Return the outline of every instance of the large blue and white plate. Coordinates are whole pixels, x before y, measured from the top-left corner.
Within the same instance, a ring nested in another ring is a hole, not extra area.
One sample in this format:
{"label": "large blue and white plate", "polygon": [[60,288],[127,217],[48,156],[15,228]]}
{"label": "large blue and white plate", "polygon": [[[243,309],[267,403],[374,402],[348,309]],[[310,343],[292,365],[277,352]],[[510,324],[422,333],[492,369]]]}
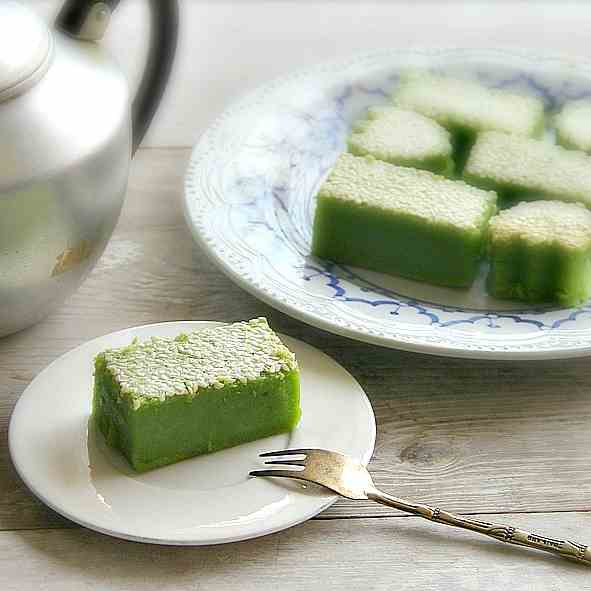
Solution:
{"label": "large blue and white plate", "polygon": [[185,183],[185,214],[196,241],[236,283],[271,305],[310,324],[341,335],[384,346],[432,354],[491,359],[562,358],[591,354],[591,301],[577,308],[538,308],[492,299],[484,289],[485,263],[480,277],[469,291],[441,288],[334,263],[309,256],[315,192],[343,147],[350,125],[369,105],[386,103],[402,71],[415,67],[474,77],[491,86],[527,92],[542,97],[551,113],[568,100],[591,96],[591,62],[557,57],[536,57],[499,51],[450,50],[415,52],[392,51],[361,55],[342,62],[324,64],[274,81],[258,89],[225,112],[207,131],[193,151]]}

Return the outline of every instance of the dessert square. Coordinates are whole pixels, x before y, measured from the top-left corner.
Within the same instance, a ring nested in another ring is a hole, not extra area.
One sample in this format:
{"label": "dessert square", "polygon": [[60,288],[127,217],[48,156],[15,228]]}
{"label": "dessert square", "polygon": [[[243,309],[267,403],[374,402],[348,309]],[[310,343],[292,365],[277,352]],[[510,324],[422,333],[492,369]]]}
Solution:
{"label": "dessert square", "polygon": [[490,236],[489,255],[491,267],[488,279],[489,292],[496,297],[504,299],[516,299],[528,302],[553,302],[569,306],[578,304],[588,299],[591,294],[591,213],[582,204],[573,204],[556,201],[535,201],[521,203],[515,207],[502,211],[490,221]]}
{"label": "dessert square", "polygon": [[292,430],[300,418],[298,366],[295,357],[270,328],[263,317],[249,321],[209,328],[173,338],[154,337],[144,342],[135,342],[126,347],[104,351],[96,357],[93,411],[95,421],[109,445],[120,450],[135,470],[144,471],[175,462],[197,455],[212,452],[264,437]]}
{"label": "dessert square", "polygon": [[313,232],[312,253],[316,256],[347,264],[445,286],[462,287],[470,285],[476,276],[485,245],[488,219],[496,212],[496,194],[467,185],[460,181],[452,181],[425,171],[396,166],[368,157],[357,157],[347,153],[341,155],[318,193]]}
{"label": "dessert square", "polygon": [[579,202],[591,207],[591,157],[582,152],[569,150],[546,142],[497,132],[487,132],[479,135],[470,155],[464,171],[464,178],[468,182],[486,189],[495,190],[501,196],[507,199],[537,200],[542,198],[572,202]]}
{"label": "dessert square", "polygon": [[461,172],[468,155],[470,148],[479,132],[495,130],[527,137],[536,137],[542,135],[544,128],[544,106],[542,101],[536,97],[519,94],[500,89],[489,88],[476,81],[449,77],[436,74],[422,73],[411,73],[402,78],[393,96],[394,103],[403,108],[414,110],[428,117],[432,118],[452,132],[456,170]]}
{"label": "dessert square", "polygon": [[355,123],[348,141],[349,152],[358,156],[371,156],[393,164],[428,170],[437,173],[448,175],[453,172],[452,147],[449,132],[433,120],[415,112],[390,106],[368,108],[367,117]]}
{"label": "dessert square", "polygon": [[571,101],[565,104],[560,112],[555,118],[555,125],[557,142],[565,148],[587,152],[591,152],[591,101],[587,100]]}

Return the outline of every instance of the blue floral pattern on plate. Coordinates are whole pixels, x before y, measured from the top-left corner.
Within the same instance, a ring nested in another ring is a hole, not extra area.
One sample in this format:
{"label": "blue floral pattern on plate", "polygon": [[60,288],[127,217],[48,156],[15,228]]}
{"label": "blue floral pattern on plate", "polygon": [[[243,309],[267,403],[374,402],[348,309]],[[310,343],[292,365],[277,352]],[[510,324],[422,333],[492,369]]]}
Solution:
{"label": "blue floral pattern on plate", "polygon": [[208,130],[194,150],[186,178],[185,213],[195,238],[215,262],[241,286],[291,315],[332,332],[381,345],[429,353],[469,357],[510,358],[568,357],[591,352],[591,302],[575,309],[527,308],[513,302],[500,302],[488,296],[484,287],[486,265],[471,290],[456,290],[437,287],[315,259],[309,255],[315,193],[343,147],[351,123],[371,104],[386,103],[402,71],[419,68],[475,78],[490,86],[508,88],[541,96],[550,114],[568,100],[591,96],[591,66],[585,62],[505,53],[502,51],[385,52],[363,55],[344,62],[321,65],[275,81],[254,92],[229,110]]}

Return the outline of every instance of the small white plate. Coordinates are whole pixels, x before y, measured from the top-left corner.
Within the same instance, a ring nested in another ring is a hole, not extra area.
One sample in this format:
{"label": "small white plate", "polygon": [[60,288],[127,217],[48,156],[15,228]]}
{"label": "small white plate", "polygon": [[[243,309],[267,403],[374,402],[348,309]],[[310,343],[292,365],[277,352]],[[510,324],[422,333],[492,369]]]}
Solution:
{"label": "small white plate", "polygon": [[114,536],[137,541],[164,544],[197,545],[231,542],[272,533],[305,521],[331,505],[337,497],[293,481],[248,477],[249,470],[262,467],[259,452],[294,447],[320,447],[342,452],[367,463],[372,455],[375,439],[375,421],[371,405],[358,383],[337,363],[311,346],[288,337],[281,337],[296,355],[300,364],[302,420],[293,433],[271,437],[141,474],[134,473],[119,454],[109,449],[88,425],[92,399],[93,357],[102,350],[127,344],[135,337],[171,336],[220,323],[188,321],[155,324],[127,329],[95,339],[58,358],[35,378],[19,399],[11,418],[9,433],[10,455],[20,476],[33,493],[51,508],[81,525]]}
{"label": "small white plate", "polygon": [[410,68],[427,69],[478,79],[487,85],[540,96],[548,110],[548,118],[567,101],[591,96],[591,60],[490,51],[450,50],[405,51],[399,49],[357,56],[300,71],[263,86],[226,111],[203,136],[191,156],[185,183],[185,216],[196,240],[217,265],[240,286],[279,309],[303,321],[344,336],[384,346],[440,355],[493,359],[543,359],[579,356],[591,354],[591,300],[576,308],[559,309],[495,300],[485,292],[486,267],[470,290],[448,289],[320,260],[310,255],[311,231],[317,190],[342,149],[353,121],[364,114],[368,106],[387,102],[402,72]]}

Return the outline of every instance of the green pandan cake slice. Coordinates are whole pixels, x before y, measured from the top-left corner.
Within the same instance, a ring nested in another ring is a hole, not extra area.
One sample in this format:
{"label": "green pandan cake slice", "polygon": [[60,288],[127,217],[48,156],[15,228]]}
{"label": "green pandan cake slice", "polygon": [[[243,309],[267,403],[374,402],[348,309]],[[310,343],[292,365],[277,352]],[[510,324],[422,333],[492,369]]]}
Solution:
{"label": "green pandan cake slice", "polygon": [[485,244],[488,220],[496,210],[496,193],[481,190],[459,181],[453,181],[426,171],[397,166],[368,157],[359,157],[346,153],[341,155],[318,193],[313,230],[312,253],[316,256],[343,263],[441,285],[456,287],[470,286],[476,276]]}
{"label": "green pandan cake slice", "polygon": [[465,181],[484,188],[497,191],[500,196],[512,199],[537,199],[544,198],[572,202],[580,202],[591,208],[591,157],[582,152],[568,150],[547,142],[495,132],[488,132],[479,135],[470,155],[464,171]]}
{"label": "green pandan cake slice", "polygon": [[560,112],[555,118],[555,123],[557,142],[566,148],[583,151],[588,153],[591,152],[591,100],[585,100],[573,101],[565,104]]}
{"label": "green pandan cake slice", "polygon": [[488,87],[476,81],[426,73],[409,73],[402,78],[394,93],[393,98],[396,104],[404,108],[414,110],[436,120],[442,125],[451,130],[465,130],[474,133],[493,130],[529,137],[533,137],[542,133],[544,124],[544,103],[536,97]]}
{"label": "green pandan cake slice", "polygon": [[491,266],[488,281],[489,292],[497,298],[522,300],[528,302],[551,302],[569,306],[578,304],[588,299],[591,294],[591,212],[582,205],[555,201],[533,201],[521,203],[512,208],[502,211],[490,221],[489,257]]}
{"label": "green pandan cake slice", "polygon": [[348,141],[348,151],[357,156],[371,156],[393,164],[428,170],[437,173],[448,175],[453,171],[452,148],[449,132],[433,120],[413,111],[390,106],[369,108],[366,118],[355,123]]}
{"label": "green pandan cake slice", "polygon": [[144,471],[202,454],[292,430],[298,422],[300,415],[298,366],[294,356],[269,327],[264,317],[249,321],[209,328],[173,338],[153,338],[118,349],[108,350],[98,355],[95,362],[94,419],[109,445],[121,451],[135,470]]}
{"label": "green pandan cake slice", "polygon": [[403,76],[393,95],[394,103],[403,108],[414,110],[433,119],[451,131],[455,152],[454,156],[457,170],[461,171],[477,134],[481,132],[493,130],[528,137],[539,137],[544,131],[544,106],[542,101],[536,97],[487,87],[477,81],[419,72]]}

